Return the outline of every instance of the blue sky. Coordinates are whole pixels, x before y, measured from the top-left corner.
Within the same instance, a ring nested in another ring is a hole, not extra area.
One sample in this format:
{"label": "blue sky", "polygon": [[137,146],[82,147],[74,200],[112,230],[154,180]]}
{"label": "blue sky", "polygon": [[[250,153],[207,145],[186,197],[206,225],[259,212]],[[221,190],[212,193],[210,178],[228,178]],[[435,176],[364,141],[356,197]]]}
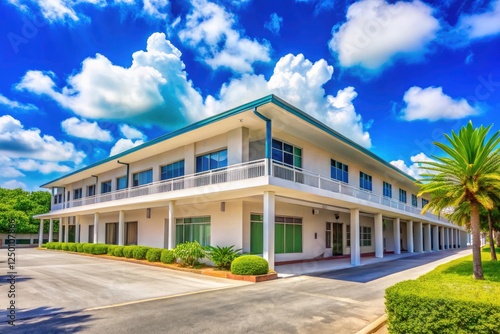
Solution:
{"label": "blue sky", "polygon": [[162,0],[1,0],[0,5],[0,74],[0,186],[36,190],[40,184],[154,138],[164,133],[271,93],[276,94],[412,175],[418,176],[418,162],[438,153],[431,143],[443,140],[443,134],[458,129],[470,120],[476,125],[494,123],[493,131],[500,130],[500,0],[468,1],[396,1],[370,0],[358,1],[304,0],[269,1],[259,0],[182,1]]}

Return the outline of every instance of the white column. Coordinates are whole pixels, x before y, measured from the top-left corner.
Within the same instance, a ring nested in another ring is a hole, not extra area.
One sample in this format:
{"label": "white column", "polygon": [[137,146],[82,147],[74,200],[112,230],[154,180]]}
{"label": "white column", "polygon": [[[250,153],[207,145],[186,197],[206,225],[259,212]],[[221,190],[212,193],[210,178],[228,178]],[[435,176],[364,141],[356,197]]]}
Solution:
{"label": "white column", "polygon": [[63,227],[63,217],[60,217],[59,220],[59,231],[58,242],[62,242],[63,237],[62,233]]}
{"label": "white column", "polygon": [[53,221],[52,217],[49,221],[49,235],[48,242],[53,242]]}
{"label": "white column", "polygon": [[431,230],[430,224],[425,224],[424,227],[425,238],[424,251],[431,251]]}
{"label": "white column", "polygon": [[354,266],[360,266],[360,236],[359,213],[359,209],[355,208],[350,210],[350,230],[351,238],[350,242],[351,256],[351,264]]}
{"label": "white column", "polygon": [[98,243],[98,238],[99,220],[99,213],[97,212],[95,213],[94,214],[94,225],[93,238],[94,244]]}
{"label": "white column", "polygon": [[440,232],[440,241],[442,249],[443,251],[445,248],[445,237],[444,233],[445,229],[444,227],[441,227],[439,228]]}
{"label": "white column", "polygon": [[383,258],[383,250],[384,252],[383,245],[383,219],[382,214],[378,213],[376,213],[374,218],[375,250],[375,257],[379,258]]}
{"label": "white column", "polygon": [[439,251],[439,227],[436,225],[435,225],[431,228],[433,228],[433,251]]}
{"label": "white column", "polygon": [[393,220],[393,224],[394,244],[394,254],[400,254],[401,252],[401,247],[400,238],[401,240],[400,231],[400,219],[399,217]]}
{"label": "white column", "polygon": [[415,227],[415,247],[414,245],[415,252],[421,253],[422,251],[423,253],[423,239],[422,222],[416,222]]}
{"label": "white column", "polygon": [[408,223],[407,221],[407,243],[408,253],[413,253],[414,251],[414,245],[413,227],[413,221],[409,221]]}
{"label": "white column", "polygon": [[275,254],[275,193],[273,192],[265,191],[263,197],[263,205],[264,209],[263,220],[263,257],[268,261],[270,270],[274,270]]}
{"label": "white column", "polygon": [[64,242],[68,242],[69,234],[69,223],[70,217],[67,217],[65,226],[64,237]]}
{"label": "white column", "polygon": [[176,245],[176,231],[175,210],[175,203],[174,201],[170,201],[168,205],[169,206],[168,227],[168,239],[169,237],[168,244],[168,249],[174,249]]}
{"label": "white column", "polygon": [[43,243],[43,234],[44,224],[44,220],[42,219],[40,219],[39,230],[39,240],[38,247],[41,247]]}
{"label": "white column", "polygon": [[75,242],[80,242],[80,216],[78,215],[76,216],[75,217]]}
{"label": "white column", "polygon": [[124,246],[124,212],[125,211],[121,210],[119,212],[119,217],[118,236],[118,245],[122,246],[123,244]]}

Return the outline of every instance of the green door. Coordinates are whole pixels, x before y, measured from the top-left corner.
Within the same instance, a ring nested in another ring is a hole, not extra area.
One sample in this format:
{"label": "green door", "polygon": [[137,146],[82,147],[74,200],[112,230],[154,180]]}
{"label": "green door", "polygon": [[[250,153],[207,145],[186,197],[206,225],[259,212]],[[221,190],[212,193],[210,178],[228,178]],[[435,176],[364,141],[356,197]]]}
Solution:
{"label": "green door", "polygon": [[342,255],[343,253],[342,231],[342,224],[340,223],[332,223],[332,255]]}

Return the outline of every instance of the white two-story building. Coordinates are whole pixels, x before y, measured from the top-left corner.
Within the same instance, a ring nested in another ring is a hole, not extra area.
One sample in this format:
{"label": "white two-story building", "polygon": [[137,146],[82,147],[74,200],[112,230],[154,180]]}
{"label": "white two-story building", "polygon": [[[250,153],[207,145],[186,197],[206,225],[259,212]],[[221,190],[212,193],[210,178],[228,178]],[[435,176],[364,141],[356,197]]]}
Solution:
{"label": "white two-story building", "polygon": [[53,222],[60,221],[59,240],[127,245],[136,244],[173,249],[177,243],[196,240],[203,245],[234,246],[247,253],[262,254],[273,269],[274,263],[350,254],[352,265],[359,265],[361,253],[383,258],[384,252],[414,252],[433,251],[466,245],[467,234],[462,228],[434,215],[420,213],[427,199],[416,196],[418,190],[414,179],[372,153],[274,95],[270,95],[157,138],[137,147],[88,166],[43,185],[53,192],[52,211],[35,217],[50,222],[49,241],[53,240]]}

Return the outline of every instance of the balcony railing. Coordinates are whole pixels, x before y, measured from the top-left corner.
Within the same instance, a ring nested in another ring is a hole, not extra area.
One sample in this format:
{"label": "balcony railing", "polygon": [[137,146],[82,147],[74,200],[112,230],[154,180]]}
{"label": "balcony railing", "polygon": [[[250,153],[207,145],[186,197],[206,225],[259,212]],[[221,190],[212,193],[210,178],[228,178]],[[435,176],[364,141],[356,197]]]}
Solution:
{"label": "balcony railing", "polygon": [[[262,159],[213,170],[189,175],[173,179],[160,181],[139,186],[75,200],[64,203],[52,204],[52,210],[59,210],[65,208],[76,207],[105,202],[154,194],[170,192],[179,190],[219,184],[236,181],[245,180],[268,175],[268,159]],[[333,192],[368,201],[415,214],[420,214],[420,209],[378,194],[304,170],[295,168],[272,161],[271,176],[282,179]],[[448,220],[426,212],[425,216],[443,221]]]}
{"label": "balcony railing", "polygon": [[[267,160],[263,159],[255,161],[234,165],[228,167],[189,175],[173,179],[164,180],[144,185],[83,198],[66,202],[64,208],[76,207],[93,204],[148,195],[198,187],[210,185],[215,185],[230,182],[250,179],[267,175]],[[52,210],[58,210],[63,209],[63,203],[52,205]]]}
{"label": "balcony railing", "polygon": [[[404,211],[407,212],[420,215],[421,209],[372,192],[329,178],[300,169],[295,168],[285,165],[279,163],[273,162],[272,167],[272,176],[279,178],[288,180],[321,189],[350,196]],[[449,220],[427,212],[424,216],[446,222]]]}

